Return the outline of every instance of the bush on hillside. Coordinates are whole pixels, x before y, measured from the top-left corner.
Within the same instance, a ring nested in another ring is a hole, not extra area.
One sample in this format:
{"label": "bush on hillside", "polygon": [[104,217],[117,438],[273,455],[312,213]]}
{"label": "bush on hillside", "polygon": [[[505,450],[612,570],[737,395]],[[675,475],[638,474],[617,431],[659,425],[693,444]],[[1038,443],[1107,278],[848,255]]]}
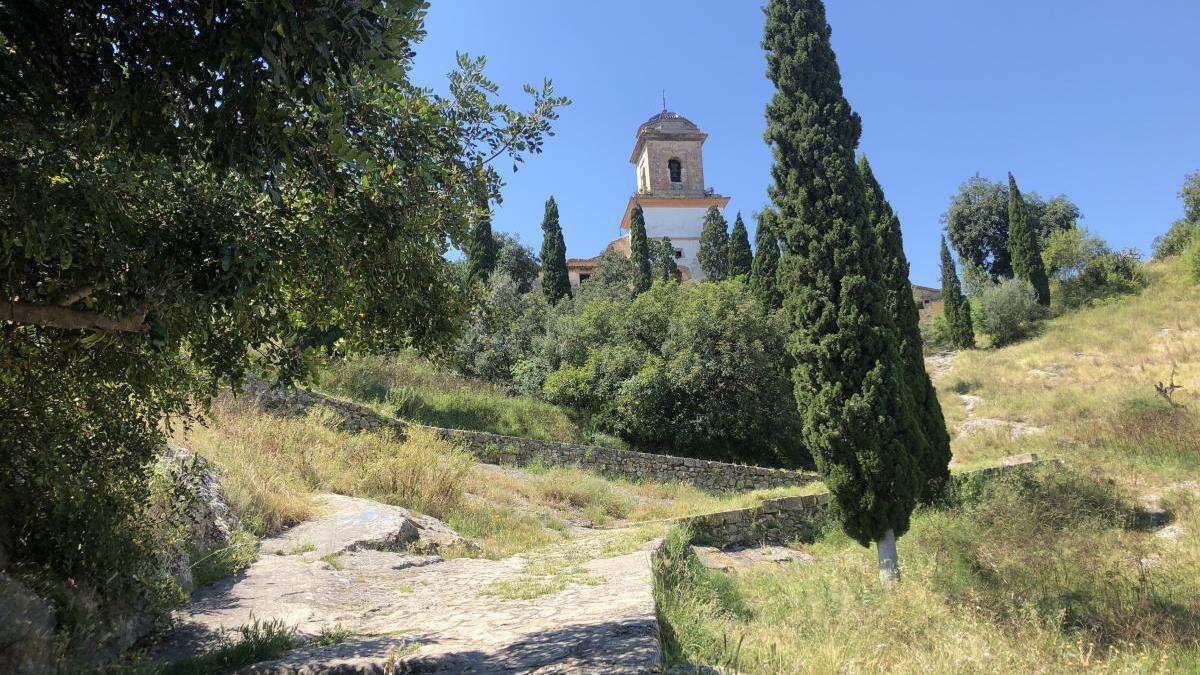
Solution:
{"label": "bush on hillside", "polygon": [[1187,248],[1184,253],[1184,263],[1194,281],[1200,282],[1200,236],[1195,236]]}
{"label": "bush on hillside", "polygon": [[596,430],[615,435],[640,448],[701,457],[783,464],[804,463],[807,459],[798,440],[799,421],[784,358],[782,333],[775,318],[763,312],[744,282],[735,280],[702,284],[657,283],[630,303],[604,299],[578,308],[552,329],[562,350],[548,349],[542,358],[561,359],[547,364],[543,393],[548,400],[587,411]]}
{"label": "bush on hillside", "polygon": [[919,323],[924,351],[927,355],[954,349],[950,327],[944,315],[939,315],[930,320],[924,320]]}
{"label": "bush on hillside", "polygon": [[520,284],[504,273],[498,271],[490,280],[487,294],[474,310],[473,321],[460,339],[456,349],[458,367],[464,374],[494,383],[512,384],[514,368],[523,357],[531,352],[534,339],[544,331],[544,318],[548,310],[548,304],[543,294],[520,290]]}
{"label": "bush on hillside", "polygon": [[1155,238],[1152,251],[1154,260],[1161,260],[1165,258],[1183,253],[1196,238],[1196,234],[1200,226],[1187,220],[1182,219],[1175,221],[1167,233]]}
{"label": "bush on hillside", "polygon": [[1147,280],[1141,264],[1140,255],[1136,250],[1112,251],[1103,239],[1090,233],[1085,226],[1056,232],[1047,239],[1043,254],[1043,261],[1055,284],[1052,290],[1052,297],[1056,305],[1072,309],[1093,304],[1098,301],[1138,292],[1146,286]]}
{"label": "bush on hillside", "polygon": [[981,294],[979,299],[980,319],[979,324],[983,331],[992,337],[993,345],[1002,346],[1019,340],[1031,334],[1039,322],[1046,317],[1046,309],[1037,302],[1036,293],[1028,281],[1011,279],[985,289]]}

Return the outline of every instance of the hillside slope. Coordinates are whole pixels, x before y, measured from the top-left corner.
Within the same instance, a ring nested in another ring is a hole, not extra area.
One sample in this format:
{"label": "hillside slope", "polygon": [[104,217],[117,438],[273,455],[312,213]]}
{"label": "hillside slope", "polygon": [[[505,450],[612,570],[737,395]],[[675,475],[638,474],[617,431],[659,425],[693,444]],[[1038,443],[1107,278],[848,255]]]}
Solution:
{"label": "hillside slope", "polygon": [[[808,562],[721,572],[704,568],[686,545],[686,533],[673,531],[655,574],[668,662],[725,666],[744,673],[923,673],[1200,672],[1200,417],[1200,288],[1183,274],[1177,261],[1147,265],[1150,284],[1141,295],[1051,319],[1039,336],[1014,346],[935,356],[928,361],[952,435],[955,471],[990,464],[1005,456],[1025,452],[1064,459],[1064,466],[1045,465],[1031,476],[997,479],[959,491],[947,505],[917,509],[911,530],[898,542],[905,580],[892,590],[879,587],[873,552],[860,547],[835,528],[801,545]],[[1174,369],[1176,408],[1155,392],[1155,382],[1169,381]]]}
{"label": "hillside slope", "polygon": [[[1200,471],[1200,342],[1200,287],[1184,275],[1178,260],[1146,265],[1150,284],[1142,293],[1050,320],[1039,337],[1001,349],[958,352],[943,373],[933,371],[944,413],[953,435],[955,466],[983,465],[1005,455],[1030,451],[1061,456],[1080,469],[1138,487],[1196,478]],[[1180,407],[1174,409],[1154,391],[1156,382],[1169,382],[1173,372],[1175,382],[1184,386],[1173,395]]]}

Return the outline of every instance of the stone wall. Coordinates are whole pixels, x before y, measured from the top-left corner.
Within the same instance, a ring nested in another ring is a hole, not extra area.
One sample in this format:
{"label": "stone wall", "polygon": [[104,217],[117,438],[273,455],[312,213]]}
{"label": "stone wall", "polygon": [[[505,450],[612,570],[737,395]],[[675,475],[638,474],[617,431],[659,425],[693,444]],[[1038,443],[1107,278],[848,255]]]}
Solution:
{"label": "stone wall", "polygon": [[[695,544],[721,548],[756,545],[764,543],[785,544],[799,540],[811,540],[834,515],[830,494],[825,492],[813,495],[765,500],[760,506],[682,518],[674,521],[691,527]],[[955,480],[967,480],[1027,469],[1040,463],[1036,455],[1031,453],[1002,459],[1000,465],[955,475]],[[1057,465],[1059,460],[1047,460]]]}
{"label": "stone wall", "polygon": [[[429,427],[440,437],[460,445],[480,461],[485,463],[514,465],[575,466],[607,476],[638,481],[684,482],[712,492],[740,491],[802,485],[819,479],[815,473],[734,464],[608,448],[513,437],[482,432]],[[243,390],[266,410],[285,416],[301,415],[316,406],[329,409],[342,420],[344,429],[355,431],[389,428],[403,434],[411,424],[379,413],[365,406],[299,389],[273,388],[265,380],[251,379]]]}

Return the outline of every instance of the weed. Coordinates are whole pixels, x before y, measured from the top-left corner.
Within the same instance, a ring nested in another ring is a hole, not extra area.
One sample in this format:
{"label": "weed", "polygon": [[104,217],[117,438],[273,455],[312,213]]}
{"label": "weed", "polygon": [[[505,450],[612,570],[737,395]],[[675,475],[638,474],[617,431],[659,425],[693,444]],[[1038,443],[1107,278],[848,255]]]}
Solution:
{"label": "weed", "polygon": [[337,571],[345,570],[346,565],[344,556],[339,553],[329,553],[319,559],[328,565],[333,569]]}

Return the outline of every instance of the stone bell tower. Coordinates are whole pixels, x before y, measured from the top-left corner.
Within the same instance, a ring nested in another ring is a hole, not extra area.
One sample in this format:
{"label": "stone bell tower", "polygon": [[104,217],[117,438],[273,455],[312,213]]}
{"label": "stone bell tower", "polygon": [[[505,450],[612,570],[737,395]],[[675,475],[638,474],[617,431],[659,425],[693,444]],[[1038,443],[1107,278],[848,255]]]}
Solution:
{"label": "stone bell tower", "polygon": [[[696,261],[704,217],[709,207],[714,206],[723,211],[730,199],[705,186],[702,147],[708,136],[688,119],[665,109],[650,118],[638,128],[630,162],[636,167],[637,191],[629,198],[620,223],[622,235],[606,247],[629,256],[630,216],[635,206],[640,205],[644,213],[648,238],[652,240],[670,238],[683,279],[703,279],[704,275]],[[577,286],[588,278],[595,269],[598,258],[569,258],[568,269],[572,285]]]}
{"label": "stone bell tower", "polygon": [[630,161],[636,167],[637,193],[629,199],[620,227],[628,233],[630,213],[635,205],[641,205],[645,216],[648,237],[652,239],[670,238],[676,250],[676,258],[685,278],[700,279],[704,276],[696,260],[704,216],[710,205],[723,211],[730,199],[705,186],[702,147],[708,135],[700,130],[697,125],[682,116],[664,109],[639,126]]}

